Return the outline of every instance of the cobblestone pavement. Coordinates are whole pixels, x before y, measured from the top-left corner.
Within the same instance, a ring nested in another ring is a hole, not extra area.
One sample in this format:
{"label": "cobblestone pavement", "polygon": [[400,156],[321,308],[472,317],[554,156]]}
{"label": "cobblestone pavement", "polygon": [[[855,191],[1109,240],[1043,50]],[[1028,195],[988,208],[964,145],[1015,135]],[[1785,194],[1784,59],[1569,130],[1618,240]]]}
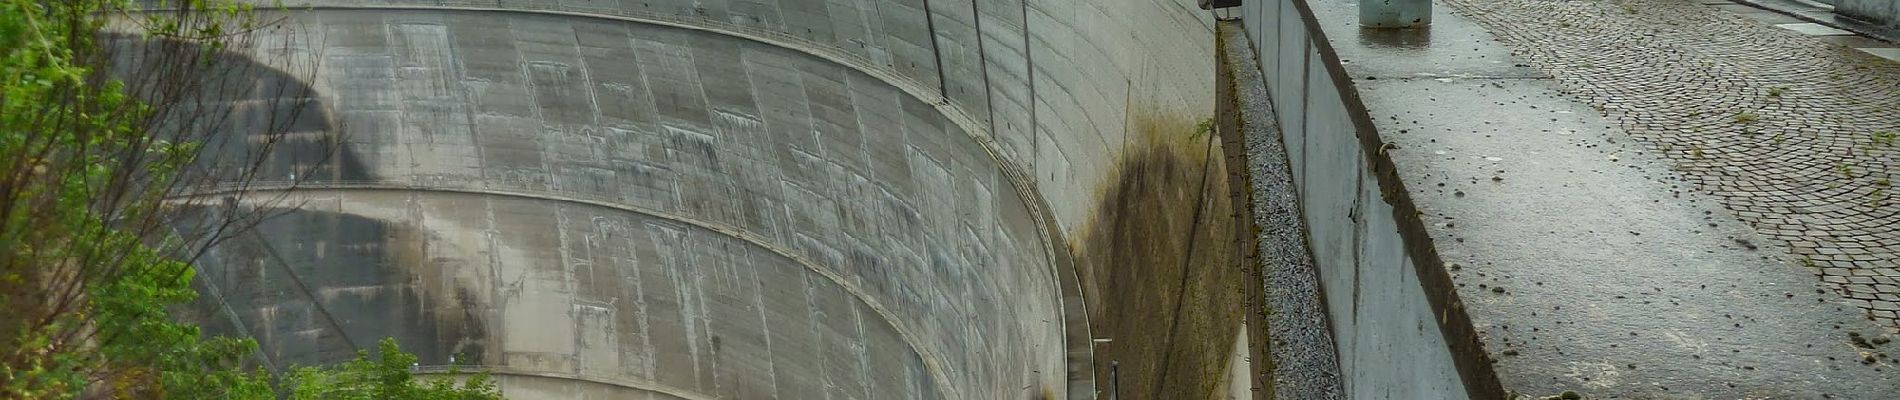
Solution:
{"label": "cobblestone pavement", "polygon": [[1793,255],[1872,318],[1895,331],[1900,323],[1900,199],[1895,199],[1896,158],[1900,151],[1900,64],[1686,0],[1445,0],[1441,3],[1485,25],[1529,65],[1552,74],[1567,92],[1596,107],[1651,150],[1664,153],[1686,180],[1709,192],[1765,237],[1784,242]]}

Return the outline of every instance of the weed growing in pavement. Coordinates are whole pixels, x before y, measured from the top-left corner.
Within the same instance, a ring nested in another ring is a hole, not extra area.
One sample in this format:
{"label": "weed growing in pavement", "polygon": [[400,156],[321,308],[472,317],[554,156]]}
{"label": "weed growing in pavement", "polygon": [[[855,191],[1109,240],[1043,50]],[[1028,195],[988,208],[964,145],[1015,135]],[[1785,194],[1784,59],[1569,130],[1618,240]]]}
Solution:
{"label": "weed growing in pavement", "polygon": [[1739,112],[1734,117],[1734,121],[1738,123],[1751,123],[1755,122],[1759,120],[1759,116],[1753,113],[1749,112]]}
{"label": "weed growing in pavement", "polygon": [[1881,131],[1872,133],[1872,139],[1874,143],[1886,146],[1893,146],[1896,142],[1896,140],[1900,140],[1900,133],[1889,131]]}

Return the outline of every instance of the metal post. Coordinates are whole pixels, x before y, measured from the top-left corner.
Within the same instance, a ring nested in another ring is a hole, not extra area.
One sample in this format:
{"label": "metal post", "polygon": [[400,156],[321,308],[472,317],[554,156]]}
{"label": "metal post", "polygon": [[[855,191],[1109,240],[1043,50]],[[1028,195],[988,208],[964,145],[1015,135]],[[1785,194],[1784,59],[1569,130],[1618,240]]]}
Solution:
{"label": "metal post", "polygon": [[1432,0],[1361,0],[1359,4],[1361,26],[1368,28],[1418,28],[1430,25],[1432,16]]}
{"label": "metal post", "polygon": [[1110,367],[1110,393],[1109,400],[1118,400],[1119,390],[1118,380],[1119,370],[1119,361],[1112,361]]}

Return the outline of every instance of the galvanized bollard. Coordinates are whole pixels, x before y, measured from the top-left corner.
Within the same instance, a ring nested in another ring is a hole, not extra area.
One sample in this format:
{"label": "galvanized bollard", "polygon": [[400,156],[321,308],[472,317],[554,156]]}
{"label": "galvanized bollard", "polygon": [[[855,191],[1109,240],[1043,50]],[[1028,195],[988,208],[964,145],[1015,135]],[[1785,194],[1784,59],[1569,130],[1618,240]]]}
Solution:
{"label": "galvanized bollard", "polygon": [[1368,28],[1416,28],[1430,26],[1432,13],[1432,0],[1359,0],[1361,26]]}

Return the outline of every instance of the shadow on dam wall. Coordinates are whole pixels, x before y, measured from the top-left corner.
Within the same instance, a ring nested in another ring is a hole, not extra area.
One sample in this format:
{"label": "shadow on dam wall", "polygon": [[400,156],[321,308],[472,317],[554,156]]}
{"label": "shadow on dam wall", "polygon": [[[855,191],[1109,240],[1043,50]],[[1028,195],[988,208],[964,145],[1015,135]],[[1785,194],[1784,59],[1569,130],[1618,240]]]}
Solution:
{"label": "shadow on dam wall", "polygon": [[[1099,197],[1091,218],[1071,240],[1095,337],[1110,339],[1095,345],[1095,368],[1101,393],[1116,389],[1119,398],[1184,399],[1217,398],[1223,388],[1236,333],[1242,326],[1246,275],[1241,266],[1243,246],[1236,242],[1235,207],[1219,142],[1211,131],[1179,118],[1133,115],[1129,139]],[[1119,363],[1118,389],[1109,387],[1110,363]]]}
{"label": "shadow on dam wall", "polygon": [[114,73],[122,79],[195,79],[195,93],[138,93],[143,98],[162,96],[176,105],[154,119],[158,135],[181,133],[202,137],[205,146],[192,169],[212,177],[218,184],[267,189],[271,192],[218,189],[195,199],[180,196],[181,206],[171,218],[173,230],[186,240],[214,245],[196,257],[193,285],[201,295],[173,315],[200,324],[207,335],[254,338],[259,342],[260,361],[277,373],[293,365],[317,365],[346,361],[384,337],[393,337],[424,360],[442,360],[453,354],[473,364],[481,360],[485,335],[478,310],[470,306],[470,289],[444,277],[425,258],[428,244],[421,230],[361,216],[321,210],[321,205],[285,202],[279,187],[374,180],[361,157],[346,143],[347,128],[335,123],[330,108],[304,79],[243,54],[220,50],[204,64],[180,64],[168,56],[205,51],[196,43],[112,34],[115,56]]}
{"label": "shadow on dam wall", "polygon": [[196,54],[208,50],[198,43],[167,39],[154,39],[124,34],[106,35],[113,54],[113,75],[122,81],[155,80],[189,80],[189,85],[131,83],[126,90],[147,101],[166,103],[150,121],[152,134],[163,137],[178,135],[186,140],[202,140],[204,146],[193,169],[213,176],[222,184],[250,182],[276,185],[294,182],[363,181],[373,179],[360,156],[343,144],[348,135],[332,118],[329,107],[301,75],[268,65],[272,60],[258,60],[249,55],[220,50],[201,61],[180,54]]}
{"label": "shadow on dam wall", "polygon": [[194,282],[202,295],[179,317],[200,322],[210,334],[256,338],[262,356],[273,370],[295,365],[318,365],[352,360],[356,350],[375,348],[375,341],[391,336],[426,363],[440,364],[453,354],[461,364],[482,364],[487,336],[478,299],[480,289],[442,270],[444,263],[428,262],[429,246],[453,246],[448,241],[427,239],[422,229],[367,217],[313,209],[256,209],[254,215],[269,215],[252,229],[224,240],[213,252],[198,260],[199,272]]}

